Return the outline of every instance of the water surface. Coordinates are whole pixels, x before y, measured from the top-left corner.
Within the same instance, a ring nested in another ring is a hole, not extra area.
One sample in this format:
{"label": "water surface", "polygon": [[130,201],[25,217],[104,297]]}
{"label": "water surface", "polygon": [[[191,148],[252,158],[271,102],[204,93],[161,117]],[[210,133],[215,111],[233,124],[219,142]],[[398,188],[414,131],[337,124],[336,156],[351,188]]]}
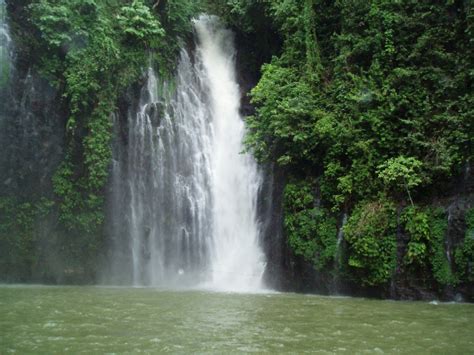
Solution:
{"label": "water surface", "polygon": [[136,353],[141,352],[204,353],[260,352],[277,353],[290,352],[299,353],[310,352],[326,354],[333,353],[456,353],[463,354],[474,353],[474,306],[469,304],[434,304],[419,302],[401,302],[288,294],[239,294],[196,291],[169,291],[146,288],[57,287],[30,286],[0,286],[0,353]]}

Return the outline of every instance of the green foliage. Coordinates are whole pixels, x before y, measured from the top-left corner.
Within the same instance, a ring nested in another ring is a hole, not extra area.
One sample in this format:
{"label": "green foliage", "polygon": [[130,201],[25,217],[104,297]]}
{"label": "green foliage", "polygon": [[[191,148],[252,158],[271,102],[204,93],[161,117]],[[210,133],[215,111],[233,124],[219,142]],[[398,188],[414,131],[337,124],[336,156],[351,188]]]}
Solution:
{"label": "green foliage", "polygon": [[73,15],[72,10],[65,5],[57,5],[55,6],[47,0],[42,0],[31,5],[32,14],[35,18],[38,29],[41,31],[41,35],[50,48],[60,48],[62,45],[72,41],[72,36],[76,34],[80,35],[80,34],[84,35],[83,31],[78,31],[78,33],[71,33],[72,29],[71,16]]}
{"label": "green foliage", "polygon": [[[3,39],[1,44],[0,42],[0,90],[4,89],[9,82],[10,72],[10,60],[7,45]],[[2,22],[5,21],[6,15],[5,4],[1,3],[0,6],[0,19]]]}
{"label": "green foliage", "polygon": [[386,186],[405,187],[411,202],[413,204],[410,193],[410,189],[414,188],[422,183],[422,179],[420,176],[420,170],[422,167],[423,163],[415,158],[400,156],[398,157],[389,159],[378,167],[378,177],[382,179]]}
{"label": "green foliage", "polygon": [[112,123],[110,117],[111,113],[109,108],[113,107],[114,97],[113,93],[101,99],[96,108],[92,113],[91,118],[87,124],[87,128],[90,133],[84,138],[84,164],[86,172],[88,186],[86,187],[91,191],[100,191],[107,181],[108,177],[108,170],[109,162],[112,157],[110,146]]}
{"label": "green foliage", "polygon": [[192,19],[204,10],[200,0],[161,0],[159,3],[162,7],[159,12],[159,16],[168,36],[178,39],[175,41],[176,47],[173,48],[177,50],[182,43],[180,40],[185,39],[192,31]]}
{"label": "green foliage", "polygon": [[[163,1],[160,9],[152,9],[151,3],[140,0],[134,0],[129,2],[84,0],[36,0],[29,7],[32,22],[42,36],[35,39],[42,59],[37,63],[41,72],[63,92],[64,103],[69,114],[66,126],[66,152],[64,160],[53,178],[53,183],[60,214],[59,218],[64,232],[73,235],[84,242],[82,248],[85,254],[92,258],[102,243],[104,215],[104,189],[108,179],[111,150],[112,127],[111,114],[115,111],[117,98],[130,85],[140,79],[146,66],[150,65],[150,59],[157,61],[162,74],[171,70],[176,60],[177,26],[183,26],[184,21],[188,22],[192,11],[198,8],[189,1]],[[160,18],[165,21],[165,26],[161,25]],[[172,35],[165,33],[165,27]]]}
{"label": "green foliage", "polygon": [[[1,265],[3,271],[9,268],[24,267],[19,273],[25,277],[29,276],[33,264],[38,263],[44,268],[48,268],[46,260],[48,252],[36,246],[38,218],[59,221],[48,230],[49,236],[41,240],[41,245],[56,249],[62,258],[63,274],[78,273],[92,281],[97,257],[103,248],[105,187],[108,179],[111,151],[112,126],[111,115],[115,110],[118,99],[128,87],[141,79],[146,67],[153,64],[163,77],[168,77],[175,67],[179,50],[192,32],[191,18],[200,10],[199,0],[163,0],[159,1],[139,0],[124,1],[120,0],[27,0],[9,5],[14,10],[11,23],[20,63],[26,62],[54,86],[58,93],[57,110],[65,114],[64,158],[52,179],[53,199],[44,215],[37,213],[37,202],[11,201],[7,199],[0,201],[0,252],[12,252],[11,256],[0,256],[9,265]],[[8,69],[6,59],[1,52],[0,65],[2,72]],[[43,257],[42,261],[30,259]],[[40,199],[31,197],[35,201]]]}
{"label": "green foliage", "polygon": [[[247,119],[249,129],[245,144],[260,161],[272,161],[285,168],[292,182],[285,187],[285,226],[290,246],[296,254],[311,262],[320,270],[330,267],[334,260],[337,244],[335,214],[343,210],[352,212],[345,229],[349,270],[365,285],[385,284],[392,276],[395,260],[395,206],[390,201],[405,203],[400,195],[405,190],[413,206],[401,214],[400,221],[410,238],[404,261],[410,268],[430,268],[436,282],[445,285],[473,281],[473,212],[466,215],[468,230],[463,241],[454,251],[456,267],[453,272],[446,256],[445,238],[447,227],[445,211],[415,208],[412,199],[441,188],[446,180],[459,171],[466,160],[472,159],[474,130],[474,99],[472,82],[474,78],[474,15],[469,1],[426,2],[408,1],[234,0],[129,0],[32,0],[27,8],[30,24],[25,26],[23,47],[31,46],[30,57],[41,73],[53,83],[62,95],[62,109],[68,114],[65,157],[53,180],[61,227],[67,236],[64,245],[78,265],[91,261],[100,248],[104,211],[104,192],[111,155],[111,119],[118,96],[131,84],[137,81],[150,61],[158,63],[161,77],[172,71],[177,54],[191,31],[191,19],[201,8],[201,2],[273,54],[274,58],[262,67],[260,80],[250,95],[256,113]],[[31,255],[35,237],[31,225],[42,216],[35,204],[2,200],[0,204],[0,232],[20,255]],[[317,182],[322,203],[314,204],[316,184],[307,181]],[[277,50],[266,42],[269,37],[282,46]]]}
{"label": "green foliage", "polygon": [[[407,196],[412,206],[401,215],[401,222],[411,237],[404,262],[412,268],[428,269],[439,284],[455,284],[457,280],[446,257],[445,241],[446,219],[438,212],[415,208],[414,201],[443,188],[446,181],[461,171],[465,161],[472,160],[474,130],[473,119],[474,96],[472,87],[474,61],[472,7],[465,2],[434,3],[414,1],[314,1],[278,0],[258,2],[271,22],[266,28],[275,28],[283,40],[281,52],[262,67],[260,80],[250,95],[255,108],[254,115],[247,118],[248,130],[246,146],[261,161],[271,161],[285,167],[290,177],[299,181],[318,181],[322,204],[335,212],[353,209],[346,233],[350,271],[366,285],[382,284],[390,278],[394,267],[395,219],[393,205],[377,201],[388,199],[403,206]],[[306,237],[297,239],[288,227],[294,228],[295,222],[287,223],[288,238],[300,253],[310,259],[314,252],[314,243],[309,236],[313,232],[314,206],[309,205],[299,210]],[[227,1],[232,3],[238,17],[253,18],[244,1]],[[469,263],[460,248],[458,252],[461,269],[466,270]]]}
{"label": "green foliage", "polygon": [[250,119],[247,146],[262,160],[271,160],[287,166],[294,175],[301,174],[320,178],[324,200],[332,204],[334,210],[368,198],[376,199],[382,188],[398,201],[401,187],[412,197],[437,187],[460,170],[463,163],[472,156],[473,137],[472,106],[474,96],[468,83],[472,81],[473,51],[469,34],[468,8],[458,3],[431,4],[413,1],[400,2],[386,1],[338,1],[334,2],[281,0],[262,3],[284,40],[282,53],[262,68],[262,77],[251,95],[257,111]]}
{"label": "green foliage", "polygon": [[263,29],[266,26],[271,26],[268,21],[263,22],[265,12],[265,5],[266,0],[204,0],[203,2],[204,6],[209,12],[217,15],[230,25],[237,28],[244,33],[255,33],[257,28]]}
{"label": "green foliage", "polygon": [[349,257],[348,264],[358,279],[365,285],[375,285],[387,283],[390,279],[394,271],[396,263],[396,211],[394,205],[388,202],[375,201],[361,204],[355,208],[344,228],[345,238],[349,248]]}
{"label": "green foliage", "polygon": [[284,195],[284,207],[285,215],[284,222],[289,244],[295,254],[301,256],[306,260],[312,262],[318,271],[330,266],[334,260],[337,249],[337,231],[335,218],[328,213],[324,208],[314,206],[314,198],[310,184],[306,183],[286,184]]}
{"label": "green foliage", "polygon": [[10,77],[10,65],[9,61],[7,57],[4,53],[0,52],[0,89],[4,89],[8,84]]}
{"label": "green foliage", "polygon": [[117,19],[121,29],[126,34],[126,39],[133,45],[138,43],[142,43],[147,47],[154,47],[159,39],[164,36],[164,32],[159,21],[153,16],[148,6],[144,5],[142,1],[138,0],[134,0],[129,6],[123,6],[117,16]]}
{"label": "green foliage", "polygon": [[291,68],[284,68],[275,63],[265,65],[262,69],[263,75],[259,83],[252,91],[252,103],[257,105],[257,116],[247,117],[247,124],[254,134],[247,136],[246,144],[254,153],[258,159],[263,160],[268,159],[270,155],[275,156],[281,165],[296,164],[307,159],[312,159],[311,153],[315,150],[316,139],[315,134],[311,129],[313,117],[318,117],[319,112],[314,112],[312,101],[312,88],[304,82],[296,80],[299,75],[298,71]]}
{"label": "green foliage", "polygon": [[186,45],[186,41],[191,35],[193,30],[192,23],[192,19],[202,12],[203,8],[200,0],[161,0],[152,2],[159,5],[158,7],[154,6],[163,28],[166,34],[166,39],[160,42],[157,54],[153,57],[159,63],[159,72],[162,77],[167,77],[171,71],[175,68],[177,61],[176,59],[181,49]]}
{"label": "green foliage", "polygon": [[400,220],[406,231],[410,235],[410,239],[407,252],[405,256],[405,262],[408,264],[423,264],[425,263],[432,240],[429,221],[430,219],[428,214],[414,207],[410,207],[405,209],[401,215]]}
{"label": "green foliage", "polygon": [[87,235],[98,235],[103,218],[102,205],[103,200],[102,191],[107,180],[109,163],[111,156],[111,128],[110,115],[115,109],[116,92],[122,90],[140,76],[141,67],[145,62],[144,50],[154,43],[156,38],[163,34],[158,21],[154,19],[149,10],[143,3],[135,1],[129,6],[99,4],[92,0],[58,2],[53,0],[42,0],[29,6],[34,23],[42,33],[44,51],[50,51],[48,58],[54,58],[48,65],[42,65],[64,88],[64,96],[67,101],[70,116],[67,123],[68,141],[66,158],[53,180],[60,205],[60,218],[67,230]]}
{"label": "green foliage", "polygon": [[437,282],[443,285],[455,285],[458,283],[458,279],[451,268],[450,263],[446,255],[446,234],[448,226],[448,220],[445,211],[440,208],[431,210],[431,224],[430,222],[432,243],[431,248],[431,256],[430,260],[434,277]]}
{"label": "green foliage", "polygon": [[410,237],[407,252],[404,259],[407,264],[414,266],[421,270],[426,269],[430,269],[435,280],[442,285],[454,285],[458,283],[458,278],[453,271],[446,254],[446,235],[448,224],[447,218],[444,210],[440,208],[435,209],[431,208],[421,208],[412,206],[405,209],[401,215],[400,222]]}
{"label": "green foliage", "polygon": [[37,262],[37,239],[36,228],[38,221],[45,218],[51,211],[54,203],[46,199],[42,198],[34,202],[22,202],[10,197],[0,197],[0,273],[14,279],[18,277],[25,277],[30,274],[32,269]]}
{"label": "green foliage", "polygon": [[460,280],[466,282],[474,282],[474,208],[472,208],[467,211],[466,216],[466,230],[464,239],[460,245],[456,249],[454,255],[458,273],[457,274]]}

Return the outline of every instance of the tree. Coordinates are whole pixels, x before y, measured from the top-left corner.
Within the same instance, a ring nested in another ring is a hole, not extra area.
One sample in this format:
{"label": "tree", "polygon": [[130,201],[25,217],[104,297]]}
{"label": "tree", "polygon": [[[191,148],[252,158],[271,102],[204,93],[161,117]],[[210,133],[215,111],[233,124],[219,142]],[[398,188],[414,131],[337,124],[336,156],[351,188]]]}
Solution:
{"label": "tree", "polygon": [[420,173],[423,163],[415,158],[411,157],[400,156],[398,157],[389,159],[378,167],[378,175],[384,182],[388,186],[394,186],[395,188],[404,187],[408,195],[411,205],[414,206],[410,191],[410,189],[414,188],[421,184],[423,180]]}

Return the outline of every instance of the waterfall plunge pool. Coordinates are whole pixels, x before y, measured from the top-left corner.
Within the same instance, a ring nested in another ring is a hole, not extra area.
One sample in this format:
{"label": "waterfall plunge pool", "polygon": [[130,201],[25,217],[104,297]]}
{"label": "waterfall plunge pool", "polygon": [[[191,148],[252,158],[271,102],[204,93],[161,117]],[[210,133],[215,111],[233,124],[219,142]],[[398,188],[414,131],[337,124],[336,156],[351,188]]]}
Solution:
{"label": "waterfall plunge pool", "polygon": [[302,353],[306,352],[329,353],[452,353],[467,354],[474,352],[474,304],[438,304],[419,302],[401,302],[277,293],[245,294],[196,291],[174,291],[149,288],[15,286],[0,286],[0,353],[139,353],[228,353],[237,352]]}

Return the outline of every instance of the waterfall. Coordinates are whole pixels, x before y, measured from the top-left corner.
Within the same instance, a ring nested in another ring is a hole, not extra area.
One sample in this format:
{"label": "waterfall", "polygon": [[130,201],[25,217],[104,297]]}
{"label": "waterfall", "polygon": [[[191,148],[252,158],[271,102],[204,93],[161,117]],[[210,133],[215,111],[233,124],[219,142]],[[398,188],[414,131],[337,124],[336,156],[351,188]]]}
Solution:
{"label": "waterfall", "polygon": [[147,83],[141,91],[138,109],[129,111],[127,121],[121,128],[116,119],[116,135],[122,135],[123,144],[115,142],[111,201],[115,266],[113,266],[114,281],[128,274],[128,280],[135,285],[180,286],[188,287],[199,286],[221,290],[248,291],[259,290],[265,265],[264,256],[259,245],[259,224],[257,220],[257,199],[261,183],[261,175],[253,158],[248,154],[243,154],[242,140],[245,133],[245,125],[239,113],[240,90],[236,80],[234,47],[232,33],[221,26],[215,17],[202,16],[194,21],[196,48],[192,54],[182,49],[174,91],[158,79],[152,68],[147,71]]}
{"label": "waterfall", "polygon": [[[11,100],[8,84],[10,75],[10,45],[11,41],[6,16],[6,5],[4,0],[0,0],[0,144],[4,147],[6,142],[5,133],[5,122],[7,118],[6,112]],[[3,153],[0,153],[0,180],[1,179],[5,180],[1,170],[4,170],[4,162],[5,158]]]}
{"label": "waterfall", "polygon": [[51,177],[55,170],[62,154],[62,142],[63,132],[60,123],[60,113],[57,108],[57,92],[46,80],[42,79],[33,69],[25,67],[17,66],[15,48],[9,29],[5,0],[0,0],[0,143],[2,148],[0,152],[0,196],[10,196],[18,200],[24,198],[28,201],[32,202],[31,195],[40,196],[51,190]]}
{"label": "waterfall", "polygon": [[4,0],[0,0],[0,90],[2,90],[7,86],[10,75],[11,65],[11,55],[10,50],[11,44],[11,40],[6,17],[6,5]]}

